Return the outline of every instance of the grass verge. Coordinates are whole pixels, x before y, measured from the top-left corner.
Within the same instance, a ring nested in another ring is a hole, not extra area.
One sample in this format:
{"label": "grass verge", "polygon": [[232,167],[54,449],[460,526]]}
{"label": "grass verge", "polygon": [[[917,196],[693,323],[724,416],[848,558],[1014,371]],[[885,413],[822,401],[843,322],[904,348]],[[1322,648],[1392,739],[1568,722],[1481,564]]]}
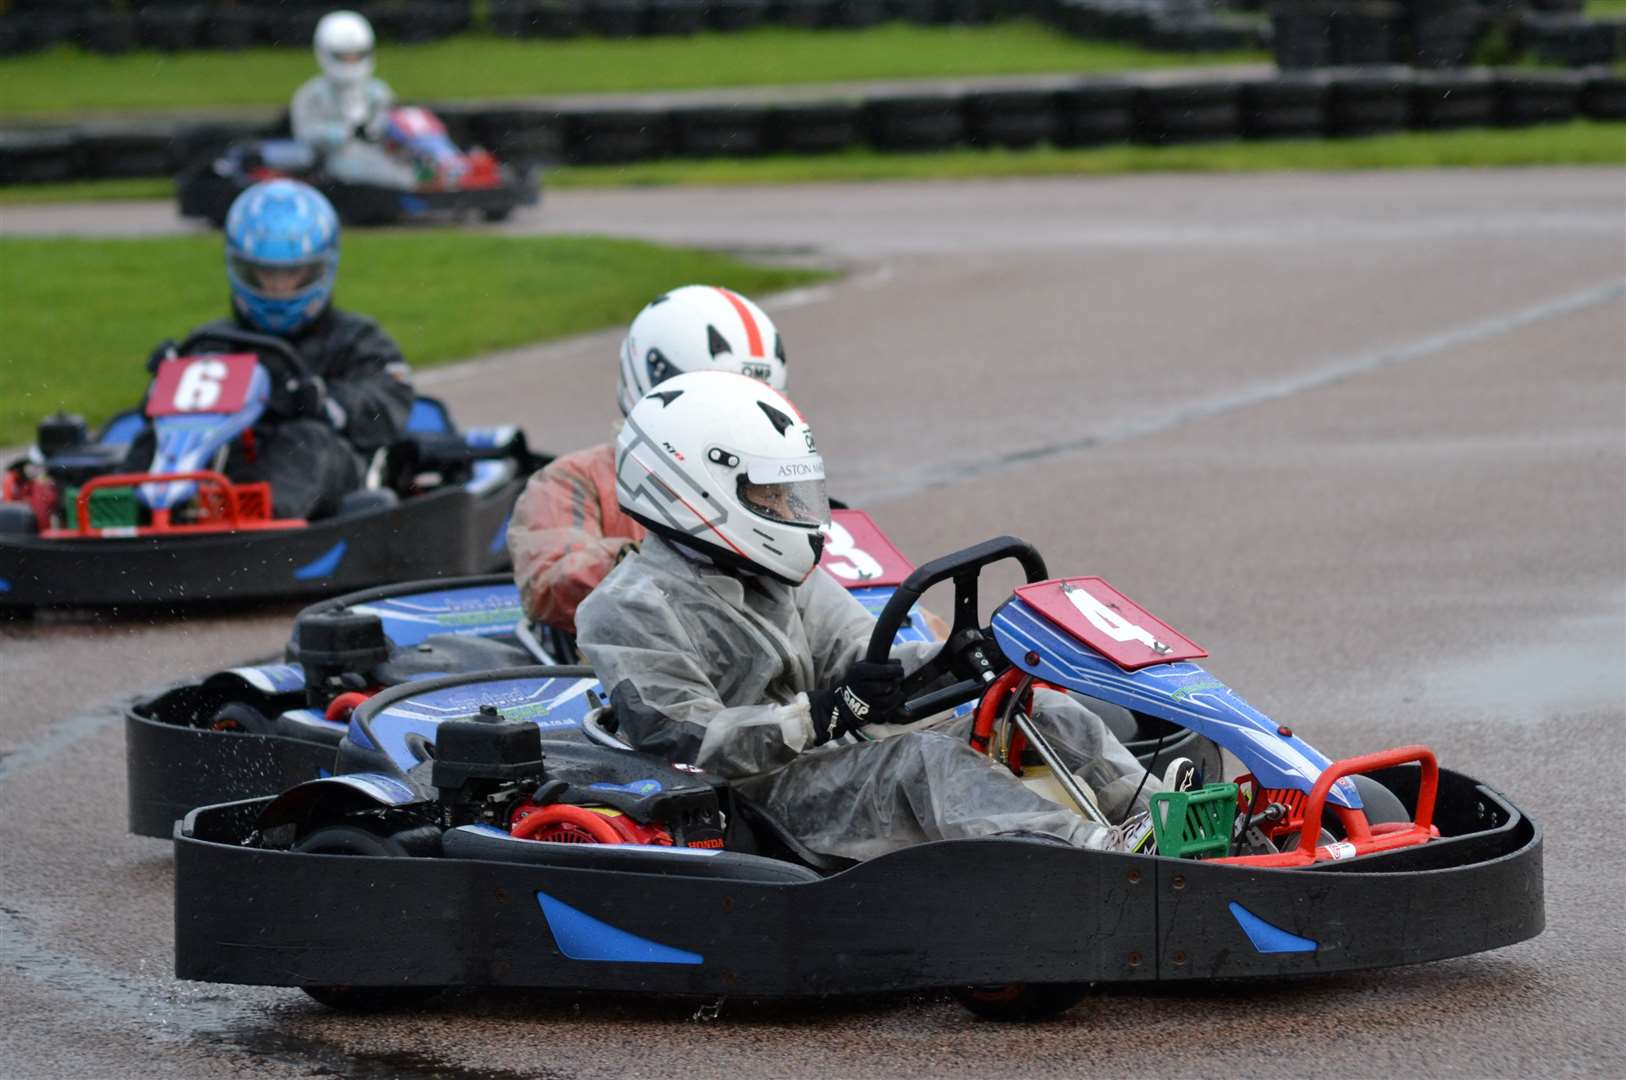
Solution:
{"label": "grass verge", "polygon": [[[409,360],[419,369],[493,350],[623,324],[650,298],[675,285],[694,281],[723,283],[752,296],[828,277],[824,272],[754,265],[717,253],[594,237],[517,238],[448,232],[355,234],[346,237],[338,298],[343,306],[375,318],[396,338]],[[62,407],[95,421],[139,401],[147,378],[143,362],[155,343],[225,313],[226,285],[218,236],[91,240],[0,237],[0,375],[0,446],[28,442],[39,416]]]}
{"label": "grass verge", "polygon": [[[886,79],[1067,72],[1086,73],[1267,59],[1262,53],[1163,53],[1125,44],[1078,39],[1029,19],[978,26],[918,26],[896,22],[862,30],[766,28],[738,33],[626,39],[585,38],[539,41],[468,35],[424,45],[384,44],[379,53],[378,71],[404,101],[650,91]],[[134,53],[107,57],[64,47],[0,62],[0,117],[46,116],[90,109],[128,110],[286,104],[297,87],[316,72],[309,50],[264,48],[237,52]]]}
{"label": "grass verge", "polygon": [[670,160],[617,166],[561,167],[547,173],[547,184],[554,189],[633,186],[730,185],[906,179],[955,179],[1118,174],[1148,172],[1223,172],[1306,171],[1554,165],[1626,165],[1626,123],[1577,121],[1566,124],[1520,129],[1478,129],[1433,133],[1412,133],[1334,140],[1236,141],[1161,147],[1125,145],[1086,149],[1043,147],[1028,150],[958,149],[934,153],[892,154],[861,149],[822,157],[768,157],[756,159]]}
{"label": "grass verge", "polygon": [[[1168,172],[1342,171],[1394,168],[1504,167],[1550,165],[1626,165],[1626,122],[1574,121],[1566,124],[1517,129],[1478,129],[1433,133],[1418,132],[1340,140],[1237,141],[1162,147],[1123,145],[1086,149],[983,150],[966,148],[933,153],[899,154],[860,149],[827,156],[775,156],[755,159],[667,160],[618,166],[559,166],[546,172],[546,185],[554,190],[639,186],[734,185],[910,179],[957,179]],[[159,178],[0,187],[0,205],[174,197],[172,181]]]}

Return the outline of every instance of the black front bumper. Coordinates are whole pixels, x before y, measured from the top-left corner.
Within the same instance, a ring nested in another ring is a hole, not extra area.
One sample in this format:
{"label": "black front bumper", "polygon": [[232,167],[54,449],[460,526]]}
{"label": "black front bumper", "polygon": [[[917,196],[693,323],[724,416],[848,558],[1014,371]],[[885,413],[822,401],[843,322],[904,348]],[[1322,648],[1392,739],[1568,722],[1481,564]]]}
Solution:
{"label": "black front bumper", "polygon": [[9,536],[0,539],[0,608],[169,604],[221,600],[286,599],[332,595],[394,580],[465,575],[493,571],[507,566],[504,525],[525,479],[516,479],[481,495],[453,487],[404,500],[398,505],[322,520],[297,529],[135,538],[44,538]]}
{"label": "black front bumper", "polygon": [[[242,846],[265,799],[194,810],[176,829],[176,975],[182,979],[259,985],[514,986],[685,994],[786,996],[857,993],[1010,982],[1120,982],[1317,974],[1385,967],[1471,954],[1532,938],[1544,928],[1541,831],[1504,798],[1470,778],[1443,770],[1437,820],[1445,837],[1417,849],[1356,859],[1324,869],[1276,870],[1084,851],[1018,839],[949,841],[894,852],[821,880],[790,884],[555,865],[441,858],[360,858],[273,852]],[[687,962],[571,959],[543,905],[566,906],[591,921],[693,958]],[[1262,951],[1233,909],[1238,904],[1253,918],[1314,947],[1303,951]]]}

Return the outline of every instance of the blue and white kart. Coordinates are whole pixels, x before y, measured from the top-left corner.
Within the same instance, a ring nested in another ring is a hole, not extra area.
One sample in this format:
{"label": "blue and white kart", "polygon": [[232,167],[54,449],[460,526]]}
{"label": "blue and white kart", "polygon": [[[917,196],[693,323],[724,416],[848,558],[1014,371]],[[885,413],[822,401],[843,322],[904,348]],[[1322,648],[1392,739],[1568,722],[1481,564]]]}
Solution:
{"label": "blue and white kart", "polygon": [[[906,615],[931,584],[956,582],[955,622],[940,653],[910,680],[911,715],[976,700],[973,742],[1024,776],[1054,755],[1027,713],[1027,692],[1037,683],[1131,702],[1165,722],[1216,739],[1251,772],[1245,783],[1154,795],[1159,855],[1100,852],[1019,836],[925,843],[856,864],[805,849],[788,828],[722,779],[615,746],[616,707],[572,719],[587,693],[568,670],[543,667],[400,683],[360,703],[349,716],[331,775],[274,796],[201,807],[176,827],[176,975],[198,981],[299,987],[330,1006],[372,1008],[415,1002],[448,986],[529,987],[710,996],[799,996],[950,987],[973,1012],[1005,1020],[1054,1014],[1081,999],[1090,983],[1318,975],[1461,956],[1526,940],[1544,929],[1540,830],[1503,796],[1414,746],[1332,762],[1192,662],[1202,651],[1095,578],[1051,580],[1031,547],[1004,537],[925,565],[897,587],[878,619],[869,653],[884,656]],[[984,565],[1010,556],[1021,560],[1030,582],[995,613],[996,649],[976,626],[976,578]]]}
{"label": "blue and white kart", "polygon": [[[580,730],[585,716],[610,696],[578,661],[569,637],[524,623],[517,587],[507,574],[449,580],[413,582],[350,594],[314,605],[300,614],[281,662],[230,669],[133,704],[126,715],[130,831],[144,835],[169,836],[173,823],[194,807],[275,793],[302,781],[330,774],[351,710],[373,692],[411,682],[423,689],[427,680],[540,665],[569,673],[537,679],[506,675],[479,688],[506,712],[519,708],[526,719],[546,716],[547,736],[621,745],[604,730]],[[822,566],[878,616],[913,568],[862,511],[838,510]],[[1157,769],[1176,756],[1193,757],[1210,775],[1218,775],[1221,761],[1215,744],[1144,713],[1103,707],[1106,722],[1139,758]],[[385,721],[381,737],[400,754],[408,733],[433,741],[436,718],[467,716],[465,689],[421,694]],[[908,611],[889,639],[897,642],[941,640],[922,609]]]}
{"label": "blue and white kart", "polygon": [[[331,595],[395,579],[480,573],[507,566],[507,517],[529,474],[549,459],[531,451],[517,427],[457,430],[442,402],[418,397],[402,439],[376,456],[367,487],[347,494],[336,515],[311,521],[275,518],[268,485],[235,483],[220,472],[234,446],[250,454],[255,424],[276,405],[279,390],[308,377],[297,354],[282,339],[215,327],[186,341],[175,356],[158,364],[144,407],[115,416],[93,440],[78,418],[55,416],[41,423],[39,445],[4,469],[4,491],[0,493],[0,610],[29,611],[39,607],[161,604]],[[135,474],[124,465],[133,440],[150,437],[154,443],[150,466]]]}

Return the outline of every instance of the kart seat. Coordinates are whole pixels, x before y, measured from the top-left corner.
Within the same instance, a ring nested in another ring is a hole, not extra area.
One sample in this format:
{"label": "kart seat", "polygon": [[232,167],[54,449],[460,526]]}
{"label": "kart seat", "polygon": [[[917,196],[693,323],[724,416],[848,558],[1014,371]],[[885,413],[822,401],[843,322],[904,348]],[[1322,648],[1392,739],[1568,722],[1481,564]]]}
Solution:
{"label": "kart seat", "polygon": [[444,834],[441,847],[446,857],[683,877],[733,880],[764,884],[798,884],[821,880],[818,874],[800,865],[759,856],[713,849],[678,848],[631,844],[616,845],[559,843],[519,839],[491,826],[459,826]]}

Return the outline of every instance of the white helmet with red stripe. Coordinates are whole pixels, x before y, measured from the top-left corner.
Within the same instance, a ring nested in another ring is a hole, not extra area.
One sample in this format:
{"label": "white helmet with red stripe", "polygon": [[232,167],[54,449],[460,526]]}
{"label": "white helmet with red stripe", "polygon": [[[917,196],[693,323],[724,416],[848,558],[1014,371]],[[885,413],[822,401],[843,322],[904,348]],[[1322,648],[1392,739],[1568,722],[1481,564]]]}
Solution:
{"label": "white helmet with red stripe", "polygon": [[617,439],[617,491],[620,508],[654,532],[733,569],[765,574],[794,586],[805,581],[818,563],[830,517],[823,467],[809,425],[786,396],[763,383],[732,373],[707,371],[674,376],[655,388],[631,409]]}
{"label": "white helmet with red stripe", "polygon": [[624,415],[653,387],[678,374],[707,370],[727,371],[750,376],[782,391],[786,386],[786,362],[782,339],[770,318],[751,300],[721,287],[693,285],[676,288],[650,302],[633,321],[621,346],[619,404]]}

